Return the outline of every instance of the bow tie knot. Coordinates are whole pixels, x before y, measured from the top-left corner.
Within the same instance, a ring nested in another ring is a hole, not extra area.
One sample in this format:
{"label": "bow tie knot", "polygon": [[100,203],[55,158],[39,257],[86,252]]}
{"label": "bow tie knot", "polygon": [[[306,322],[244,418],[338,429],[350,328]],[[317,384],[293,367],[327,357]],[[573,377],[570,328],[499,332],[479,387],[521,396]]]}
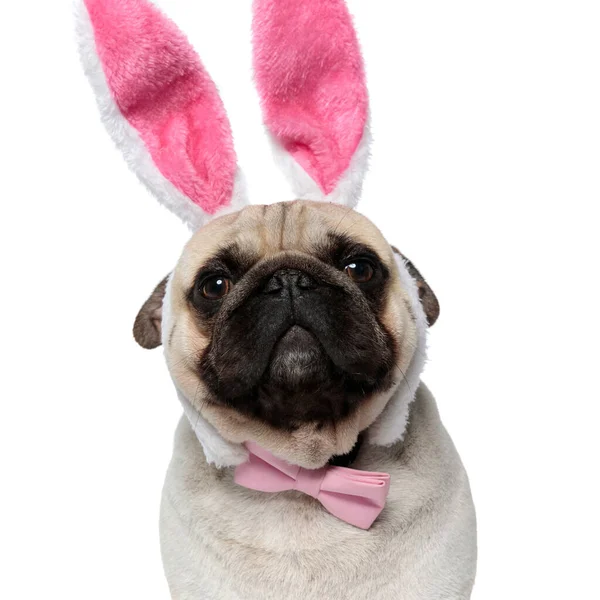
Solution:
{"label": "bow tie knot", "polygon": [[291,490],[299,491],[318,500],[328,512],[342,520],[363,529],[368,529],[383,509],[389,491],[390,477],[385,473],[370,472],[335,466],[312,470],[293,465],[276,457],[253,442],[248,442],[249,460],[235,469],[234,481],[245,488],[267,492],[279,492]]}
{"label": "bow tie knot", "polygon": [[321,491],[322,484],[327,473],[327,469],[325,468],[314,470],[299,468],[296,478],[294,489],[317,499]]}

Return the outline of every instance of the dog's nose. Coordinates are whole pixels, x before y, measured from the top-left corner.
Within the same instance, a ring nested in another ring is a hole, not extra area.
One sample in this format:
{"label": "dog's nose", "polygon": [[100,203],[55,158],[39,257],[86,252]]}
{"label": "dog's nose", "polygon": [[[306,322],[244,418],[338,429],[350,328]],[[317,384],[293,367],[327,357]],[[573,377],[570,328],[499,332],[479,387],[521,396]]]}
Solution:
{"label": "dog's nose", "polygon": [[313,289],[318,286],[315,281],[309,275],[302,271],[293,269],[280,269],[271,275],[265,286],[264,291],[270,294],[282,293],[286,292],[292,294],[296,291]]}

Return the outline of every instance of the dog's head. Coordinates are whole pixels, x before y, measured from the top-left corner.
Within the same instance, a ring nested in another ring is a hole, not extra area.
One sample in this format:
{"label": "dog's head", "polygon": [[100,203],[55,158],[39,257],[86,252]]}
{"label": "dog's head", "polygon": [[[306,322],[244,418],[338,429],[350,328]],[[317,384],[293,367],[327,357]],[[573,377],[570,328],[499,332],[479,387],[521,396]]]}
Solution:
{"label": "dog's head", "polygon": [[[195,231],[172,275],[158,286],[136,319],[135,338],[146,348],[164,344],[167,363],[189,418],[212,463],[231,464],[239,459],[239,444],[250,439],[303,466],[314,467],[351,450],[360,432],[368,428],[378,443],[389,443],[401,436],[423,363],[425,318],[432,324],[437,315],[437,301],[416,270],[396,254],[372,223],[352,209],[359,200],[369,152],[368,102],[363,63],[352,21],[343,0],[290,2],[286,0],[254,0],[254,68],[266,126],[299,201],[249,208],[237,163],[230,128],[218,91],[185,36],[148,0],[80,0],[79,32],[83,63],[96,93],[104,123],[134,171],[155,196]],[[223,459],[222,446],[234,445],[234,453]]]}
{"label": "dog's head", "polygon": [[[146,348],[163,344],[168,366],[178,388],[192,404],[225,438],[237,443],[251,438],[302,464],[321,465],[333,455],[350,451],[358,436],[378,417],[409,367],[417,347],[417,330],[409,296],[402,285],[394,252],[379,231],[367,218],[352,210],[337,205],[298,201],[251,207],[213,221],[192,237],[170,278],[167,301],[162,309],[166,284],[162,281],[138,314],[133,331],[138,342]],[[437,303],[429,287],[420,279],[421,296],[431,324],[437,317]]]}

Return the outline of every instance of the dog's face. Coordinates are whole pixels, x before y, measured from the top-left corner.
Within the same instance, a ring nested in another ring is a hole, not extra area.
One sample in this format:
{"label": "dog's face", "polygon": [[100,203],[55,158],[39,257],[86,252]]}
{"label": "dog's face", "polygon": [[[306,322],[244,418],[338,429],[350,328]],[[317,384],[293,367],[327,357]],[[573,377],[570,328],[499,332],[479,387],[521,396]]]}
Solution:
{"label": "dog's face", "polygon": [[[400,282],[392,248],[369,220],[352,210],[332,204],[299,201],[249,207],[213,221],[193,235],[171,277],[169,296],[161,316],[165,282],[159,285],[138,316],[133,334],[144,347],[155,347],[163,339],[168,367],[179,390],[227,440],[238,442],[252,439],[304,466],[320,466],[333,455],[350,451],[360,433],[381,413],[413,355],[417,335],[407,296]],[[421,294],[431,324],[437,316],[437,302],[417,272]]]}

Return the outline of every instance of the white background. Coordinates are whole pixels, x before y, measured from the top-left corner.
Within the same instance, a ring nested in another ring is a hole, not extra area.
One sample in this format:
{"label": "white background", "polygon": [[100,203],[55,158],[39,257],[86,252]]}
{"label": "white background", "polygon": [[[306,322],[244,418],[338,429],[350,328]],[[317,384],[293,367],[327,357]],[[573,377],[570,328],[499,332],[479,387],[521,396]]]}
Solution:
{"label": "white background", "polygon": [[[360,207],[423,272],[440,298],[442,313],[430,336],[430,362],[425,376],[469,472],[478,513],[480,554],[475,600],[600,598],[597,574],[600,499],[598,493],[599,358],[598,205],[600,198],[600,15],[598,3],[573,0],[429,1],[351,0],[350,5],[363,46],[371,95],[374,136],[373,158]],[[2,331],[0,390],[0,597],[8,599],[169,598],[160,560],[157,522],[161,487],[180,410],[159,351],[147,352],[134,345],[130,332],[136,312],[155,284],[172,268],[187,237],[186,229],[151,198],[129,172],[99,122],[95,104],[75,54],[70,1],[3,2],[0,8],[1,124],[0,236]],[[232,121],[238,153],[254,203],[290,199],[290,190],[272,163],[250,79],[250,1],[162,0],[161,4],[189,35],[221,90]]]}

